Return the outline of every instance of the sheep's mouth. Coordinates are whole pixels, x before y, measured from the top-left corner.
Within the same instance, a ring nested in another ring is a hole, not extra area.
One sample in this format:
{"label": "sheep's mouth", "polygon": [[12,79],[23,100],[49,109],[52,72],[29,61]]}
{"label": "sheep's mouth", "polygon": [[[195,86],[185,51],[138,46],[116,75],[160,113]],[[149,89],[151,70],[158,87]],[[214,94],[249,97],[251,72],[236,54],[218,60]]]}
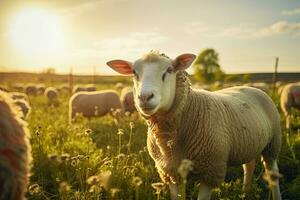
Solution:
{"label": "sheep's mouth", "polygon": [[154,106],[144,106],[140,107],[140,108],[144,114],[150,115],[154,114],[156,110],[156,106],[152,107]]}

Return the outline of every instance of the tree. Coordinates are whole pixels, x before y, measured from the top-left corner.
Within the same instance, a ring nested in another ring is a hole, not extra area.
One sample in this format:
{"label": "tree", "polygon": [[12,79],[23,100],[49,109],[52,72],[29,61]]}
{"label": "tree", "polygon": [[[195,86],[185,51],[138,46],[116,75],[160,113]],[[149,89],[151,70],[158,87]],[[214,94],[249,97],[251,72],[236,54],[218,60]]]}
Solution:
{"label": "tree", "polygon": [[210,49],[208,48],[199,53],[199,54],[196,59],[193,66],[194,70],[194,75],[197,80],[202,81],[206,83],[210,83],[216,80],[221,80],[224,74],[221,70],[220,68],[218,54],[214,49]]}

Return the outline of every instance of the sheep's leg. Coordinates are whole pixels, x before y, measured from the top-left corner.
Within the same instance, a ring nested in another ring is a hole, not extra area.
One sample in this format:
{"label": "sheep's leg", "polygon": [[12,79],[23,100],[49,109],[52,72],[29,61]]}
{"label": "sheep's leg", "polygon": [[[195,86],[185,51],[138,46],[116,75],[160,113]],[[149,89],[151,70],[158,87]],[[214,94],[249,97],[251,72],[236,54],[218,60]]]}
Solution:
{"label": "sheep's leg", "polygon": [[253,174],[255,169],[255,160],[253,160],[247,163],[243,164],[244,175],[243,186],[243,190],[245,190],[245,191],[249,189],[251,185],[252,181]]}
{"label": "sheep's leg", "polygon": [[178,186],[179,185],[170,183],[169,186],[170,192],[171,200],[179,200],[180,198],[178,191]]}
{"label": "sheep's leg", "polygon": [[[271,187],[271,189],[273,200],[281,200],[281,197],[279,183],[279,177],[272,177],[273,179],[275,178],[275,180],[271,181],[275,183],[273,187]],[[266,171],[267,173],[267,171],[272,172],[279,173],[278,164],[277,166],[277,161],[275,160],[264,160],[263,165],[264,163],[264,167]]]}
{"label": "sheep's leg", "polygon": [[204,184],[202,184],[201,183],[200,188],[198,195],[197,200],[210,200],[212,192],[211,190],[212,188]]}

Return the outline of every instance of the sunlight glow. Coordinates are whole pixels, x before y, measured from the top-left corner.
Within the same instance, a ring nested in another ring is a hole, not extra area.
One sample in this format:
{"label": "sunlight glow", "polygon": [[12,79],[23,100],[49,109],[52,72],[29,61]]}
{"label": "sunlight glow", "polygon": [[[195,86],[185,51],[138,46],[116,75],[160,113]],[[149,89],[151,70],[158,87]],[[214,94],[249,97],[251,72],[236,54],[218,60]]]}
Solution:
{"label": "sunlight glow", "polygon": [[26,9],[17,14],[11,23],[9,35],[15,47],[20,50],[22,54],[29,58],[34,58],[35,56],[44,57],[53,56],[53,54],[59,55],[63,51],[65,42],[63,26],[59,17],[50,11],[43,9],[33,8],[29,8],[31,9]]}

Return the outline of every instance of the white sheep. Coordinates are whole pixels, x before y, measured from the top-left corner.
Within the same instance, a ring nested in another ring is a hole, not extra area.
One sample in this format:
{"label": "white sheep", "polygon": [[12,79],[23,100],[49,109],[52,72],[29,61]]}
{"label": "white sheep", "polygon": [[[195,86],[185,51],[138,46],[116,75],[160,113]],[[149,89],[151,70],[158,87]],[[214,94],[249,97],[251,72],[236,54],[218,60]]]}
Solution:
{"label": "white sheep", "polygon": [[15,99],[17,100],[13,100],[13,103],[18,106],[20,111],[22,114],[21,119],[25,120],[25,118],[26,120],[31,111],[31,108],[28,102],[29,101],[27,101],[24,99]]}
{"label": "white sheep", "polygon": [[37,89],[35,85],[33,84],[28,84],[25,88],[25,92],[27,95],[31,95],[36,96],[37,94]]}
{"label": "white sheep", "polygon": [[46,88],[44,84],[39,84],[35,87],[37,88],[37,92],[39,95],[43,95],[45,91]]}
{"label": "white sheep", "polygon": [[72,92],[73,94],[78,92],[85,91],[86,91],[86,88],[84,86],[80,85],[75,85],[73,88]]}
{"label": "white sheep", "polygon": [[300,110],[300,83],[292,83],[285,85],[282,90],[280,98],[280,102],[281,108],[286,118],[286,128],[289,129],[290,127],[291,109],[291,108],[295,108],[299,110]]}
{"label": "white sheep", "polygon": [[0,182],[0,199],[11,200],[20,200],[24,199],[24,195],[28,185],[29,180],[29,176],[31,157],[31,147],[29,141],[29,131],[26,122],[21,119],[18,111],[12,100],[7,93],[0,91],[0,167],[1,171]]}
{"label": "white sheep", "polygon": [[58,99],[58,92],[56,88],[52,87],[47,87],[44,93],[44,96],[47,98],[48,104],[53,105],[57,103]]}
{"label": "white sheep", "polygon": [[132,112],[136,111],[136,109],[134,104],[134,100],[133,91],[132,87],[126,87],[122,89],[120,98],[121,100],[122,106],[124,111],[127,112],[134,113]]}
{"label": "white sheep", "polygon": [[89,84],[85,86],[85,90],[91,92],[92,91],[96,91],[97,90],[95,85],[91,84]]}
{"label": "white sheep", "polygon": [[85,117],[89,118],[94,117],[100,117],[105,115],[111,112],[112,110],[121,109],[121,104],[119,96],[115,91],[111,90],[102,90],[104,91],[84,92],[78,92],[74,94],[73,94],[69,101],[69,116],[70,124],[76,115],[76,113],[80,114],[80,113]]}
{"label": "white sheep", "polygon": [[[133,63],[122,60],[112,60],[106,64],[119,73],[127,75],[133,75],[135,104],[138,111],[147,121],[148,126],[147,143],[148,150],[155,163],[162,180],[170,185],[172,199],[177,199],[178,192],[177,184],[179,180],[177,170],[182,160],[187,159],[193,162],[193,169],[190,176],[201,183],[198,199],[210,199],[212,188],[219,186],[225,177],[227,166],[244,164],[244,184],[247,189],[250,185],[255,165],[255,160],[261,153],[265,169],[278,172],[277,160],[281,144],[281,137],[280,118],[276,107],[268,95],[258,89],[247,87],[234,87],[214,92],[192,89],[187,74],[184,70],[190,66],[196,56],[192,54],[183,54],[173,60],[163,54],[152,51]],[[275,185],[272,189],[273,199],[281,199],[278,178]]]}

